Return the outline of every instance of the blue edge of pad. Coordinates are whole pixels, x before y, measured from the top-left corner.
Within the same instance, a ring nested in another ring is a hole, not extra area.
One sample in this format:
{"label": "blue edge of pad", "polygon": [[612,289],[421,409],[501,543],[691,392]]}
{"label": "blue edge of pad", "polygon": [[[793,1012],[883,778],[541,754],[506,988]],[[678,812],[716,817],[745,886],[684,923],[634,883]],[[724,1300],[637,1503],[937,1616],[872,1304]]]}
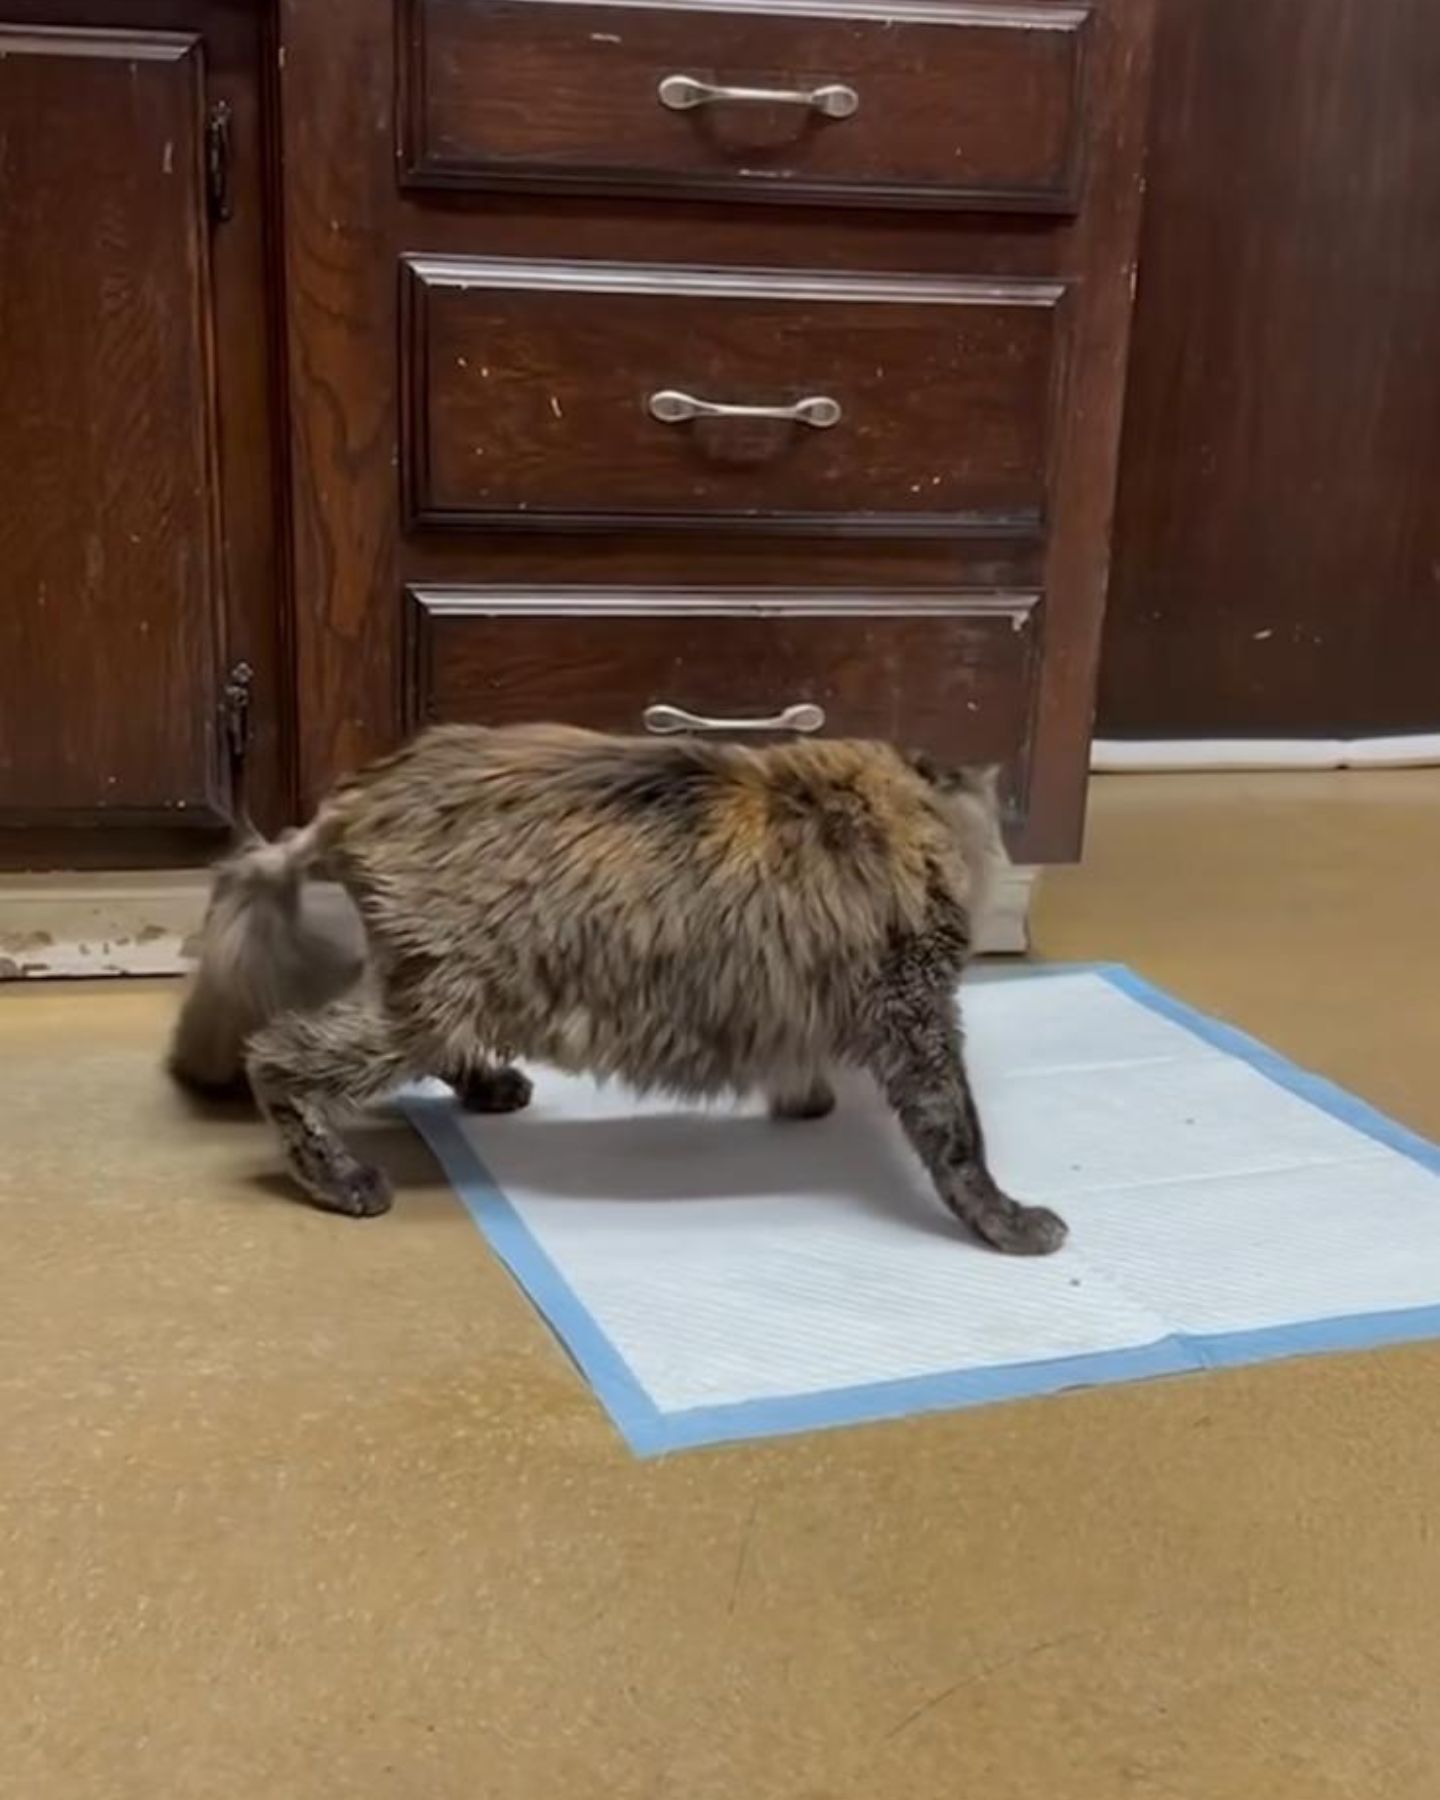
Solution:
{"label": "blue edge of pad", "polygon": [[[1247,1364],[1301,1354],[1352,1350],[1440,1337],[1440,1305],[1305,1321],[1269,1328],[1208,1335],[1173,1335],[1147,1346],[981,1369],[959,1370],[822,1391],[664,1412],[659,1410],[486,1169],[449,1098],[407,1094],[400,1107],[429,1144],[478,1227],[579,1366],[636,1455],[646,1457],[686,1448],[908,1416],[1089,1386]],[[1122,992],[1372,1139],[1440,1174],[1440,1148],[1324,1079],[1301,1069],[1243,1032],[1191,1008],[1117,964],[1058,964],[992,977],[998,980],[1096,973]]]}

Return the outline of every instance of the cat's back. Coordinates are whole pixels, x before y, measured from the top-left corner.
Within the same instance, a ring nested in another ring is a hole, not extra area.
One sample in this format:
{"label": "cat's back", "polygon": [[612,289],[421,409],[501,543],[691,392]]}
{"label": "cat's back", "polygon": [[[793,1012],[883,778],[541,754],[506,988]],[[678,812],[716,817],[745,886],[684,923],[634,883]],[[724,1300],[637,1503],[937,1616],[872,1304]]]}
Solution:
{"label": "cat's back", "polygon": [[438,727],[339,787],[328,805],[349,861],[393,880],[407,874],[436,894],[484,896],[531,887],[548,906],[606,899],[640,905],[708,898],[706,911],[787,894],[802,902],[917,918],[936,873],[954,850],[928,784],[890,746],[858,740],[803,740],[760,747],[689,738],[627,738],[552,724],[502,728]]}

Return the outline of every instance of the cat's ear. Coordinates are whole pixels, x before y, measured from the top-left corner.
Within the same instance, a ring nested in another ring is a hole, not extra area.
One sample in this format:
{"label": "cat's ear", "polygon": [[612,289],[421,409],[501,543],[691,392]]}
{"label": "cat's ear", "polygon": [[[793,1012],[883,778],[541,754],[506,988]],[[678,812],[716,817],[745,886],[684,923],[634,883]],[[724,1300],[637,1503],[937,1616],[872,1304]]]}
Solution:
{"label": "cat's ear", "polygon": [[965,775],[963,771],[940,763],[926,751],[908,751],[902,753],[907,764],[924,781],[943,793],[954,793],[964,785]]}
{"label": "cat's ear", "polygon": [[959,772],[959,784],[967,791],[974,794],[993,806],[999,803],[1000,764],[977,765],[963,767]]}
{"label": "cat's ear", "polygon": [[973,766],[954,766],[941,764],[925,752],[906,752],[905,761],[921,778],[944,794],[970,794],[982,800],[989,806],[998,803],[999,765]]}

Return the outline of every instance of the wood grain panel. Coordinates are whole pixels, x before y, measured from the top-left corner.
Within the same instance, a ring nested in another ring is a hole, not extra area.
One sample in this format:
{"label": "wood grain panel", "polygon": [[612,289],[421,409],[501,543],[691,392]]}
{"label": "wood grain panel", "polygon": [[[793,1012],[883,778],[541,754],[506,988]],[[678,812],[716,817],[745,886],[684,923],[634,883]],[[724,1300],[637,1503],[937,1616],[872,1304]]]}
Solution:
{"label": "wood grain panel", "polygon": [[0,217],[4,222],[4,279],[0,286],[0,342],[4,353],[0,445],[7,489],[0,524],[0,802],[10,824],[61,818],[215,824],[226,800],[214,716],[220,629],[202,128],[201,58],[196,37],[161,33],[56,33],[0,27],[0,108],[6,152],[0,162]]}
{"label": "wood grain panel", "polygon": [[1324,735],[1434,729],[1440,722],[1440,15],[1433,0],[1187,0],[1161,9],[1148,194],[1101,699],[1102,729],[1119,736]]}
{"label": "wood grain panel", "polygon": [[[748,588],[784,587],[801,580],[815,588],[862,593],[934,588],[977,591],[1038,590],[1043,584],[1046,548],[1040,539],[969,537],[940,542],[930,539],[728,536],[718,533],[703,540],[704,575],[708,584]],[[576,582],[653,587],[686,586],[697,579],[697,542],[692,535],[666,532],[594,535],[582,538],[561,534],[472,534],[442,529],[409,535],[402,554],[408,580],[417,585],[473,582],[535,584]]]}
{"label": "wood grain panel", "polygon": [[[408,178],[412,183],[589,192],[1067,211],[1075,206],[1079,179],[1086,6],[969,3],[965,0],[816,0],[718,4],[681,0],[649,5],[554,4],[552,0],[410,0],[405,121]],[[858,102],[850,117],[832,118],[797,104],[723,102],[676,112],[659,103],[659,84],[675,74],[760,91],[847,86]]]}
{"label": "wood grain panel", "polygon": [[[274,20],[269,10],[222,0],[6,0],[2,13],[12,27],[68,27],[80,35],[66,39],[82,61],[92,55],[97,33],[115,33],[122,50],[140,36],[181,34],[203,60],[205,106],[229,109],[229,218],[207,229],[220,516],[217,641],[224,639],[223,668],[242,658],[254,671],[242,797],[232,790],[220,796],[230,812],[239,798],[264,829],[277,829],[293,808],[293,770],[289,733],[294,714],[285,556],[280,539],[281,477],[276,414],[280,369],[275,327],[281,305],[269,258],[278,215],[270,203],[277,175],[270,140],[269,72],[275,67]],[[18,809],[0,815],[0,865],[35,868],[170,865],[212,856],[217,836],[195,829],[196,809],[162,807],[159,819],[107,805],[98,810],[50,808],[53,825],[21,825]],[[88,188],[55,201],[53,233],[62,235],[71,212],[83,219],[94,202]],[[218,686],[213,678],[184,697],[186,708],[213,718]],[[90,96],[76,92],[83,109],[70,114],[71,129],[81,137],[91,128]],[[122,678],[109,686],[107,702],[123,717],[130,689]],[[68,338],[55,334],[34,343],[35,353],[49,345],[65,361],[74,353]],[[77,707],[93,705],[93,689],[82,682],[72,692]],[[48,796],[37,790],[22,816],[43,814]],[[0,346],[0,359],[26,351],[12,339]],[[171,348],[182,360],[191,350],[183,333]],[[193,193],[173,194],[171,183],[163,196],[193,205]],[[6,116],[12,155],[19,121]],[[42,531],[51,523],[43,509],[32,521]],[[52,739],[70,729],[50,722]],[[52,114],[47,127],[58,132],[63,121]],[[117,549],[139,554],[123,537]]]}
{"label": "wood grain panel", "polygon": [[[667,267],[448,259],[408,264],[409,429],[405,440],[412,516],[422,523],[625,529],[644,524],[760,531],[838,529],[864,534],[982,532],[1037,536],[1045,510],[1050,421],[1063,370],[1063,285],[816,275]],[[662,424],[647,411],[648,397],[664,389],[746,406],[787,405],[821,394],[842,408],[840,423],[822,430],[797,422],[715,419]]]}
{"label": "wood grain panel", "polygon": [[746,719],[769,717],[798,702],[823,707],[827,735],[885,738],[955,761],[1006,764],[1012,794],[1023,797],[1039,637],[1036,595],[878,593],[867,595],[791,590],[764,592],[716,589],[637,590],[449,587],[411,589],[407,711],[411,725],[443,719],[500,725],[544,718],[618,732],[640,733],[646,706],[665,703],[704,716]]}
{"label": "wood grain panel", "polygon": [[[296,0],[282,9],[291,391],[303,783],[309,803],[339,771],[392,744],[401,725],[404,587],[427,582],[723,582],[888,589],[1034,580],[1047,598],[1034,705],[1025,853],[1051,861],[1073,855],[1079,842],[1128,329],[1154,0],[1095,0],[1085,32],[1084,179],[1080,211],[1039,220],[997,213],[776,207],[562,195],[473,194],[397,187],[393,0]],[[1066,287],[1065,402],[1052,413],[1044,540],[846,537],[830,527],[810,535],[645,532],[469,532],[405,525],[396,468],[409,432],[400,372],[397,261],[407,256],[616,262],[1059,283]]]}

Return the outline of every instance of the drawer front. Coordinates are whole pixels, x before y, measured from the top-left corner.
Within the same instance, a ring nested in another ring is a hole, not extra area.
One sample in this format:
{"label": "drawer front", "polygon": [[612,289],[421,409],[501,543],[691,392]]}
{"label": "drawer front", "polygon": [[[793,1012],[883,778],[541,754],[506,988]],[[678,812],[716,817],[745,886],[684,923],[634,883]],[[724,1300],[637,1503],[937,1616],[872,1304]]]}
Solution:
{"label": "drawer front", "polygon": [[698,0],[659,5],[557,4],[550,0],[411,0],[404,124],[406,173],[410,183],[737,198],[1071,211],[1077,203],[1083,54],[1090,8],[1081,5],[952,3],[947,0],[774,0],[726,8]]}
{"label": "drawer front", "polygon": [[[1064,287],[1054,283],[969,281],[465,259],[413,259],[407,266],[405,473],[413,523],[541,528],[657,526],[936,535],[961,532],[1033,537],[1043,526],[1052,419],[1063,369]],[[710,417],[712,405],[749,411]],[[793,407],[804,416],[761,416]]]}
{"label": "drawer front", "polygon": [[409,725],[446,720],[496,725],[545,719],[627,734],[645,731],[647,709],[667,706],[704,719],[734,721],[726,735],[750,736],[746,728],[800,706],[821,709],[826,735],[882,738],[957,761],[999,762],[1008,766],[1012,793],[1024,788],[1038,632],[1035,596],[917,593],[864,595],[718,590],[650,591],[447,587],[410,589]]}

